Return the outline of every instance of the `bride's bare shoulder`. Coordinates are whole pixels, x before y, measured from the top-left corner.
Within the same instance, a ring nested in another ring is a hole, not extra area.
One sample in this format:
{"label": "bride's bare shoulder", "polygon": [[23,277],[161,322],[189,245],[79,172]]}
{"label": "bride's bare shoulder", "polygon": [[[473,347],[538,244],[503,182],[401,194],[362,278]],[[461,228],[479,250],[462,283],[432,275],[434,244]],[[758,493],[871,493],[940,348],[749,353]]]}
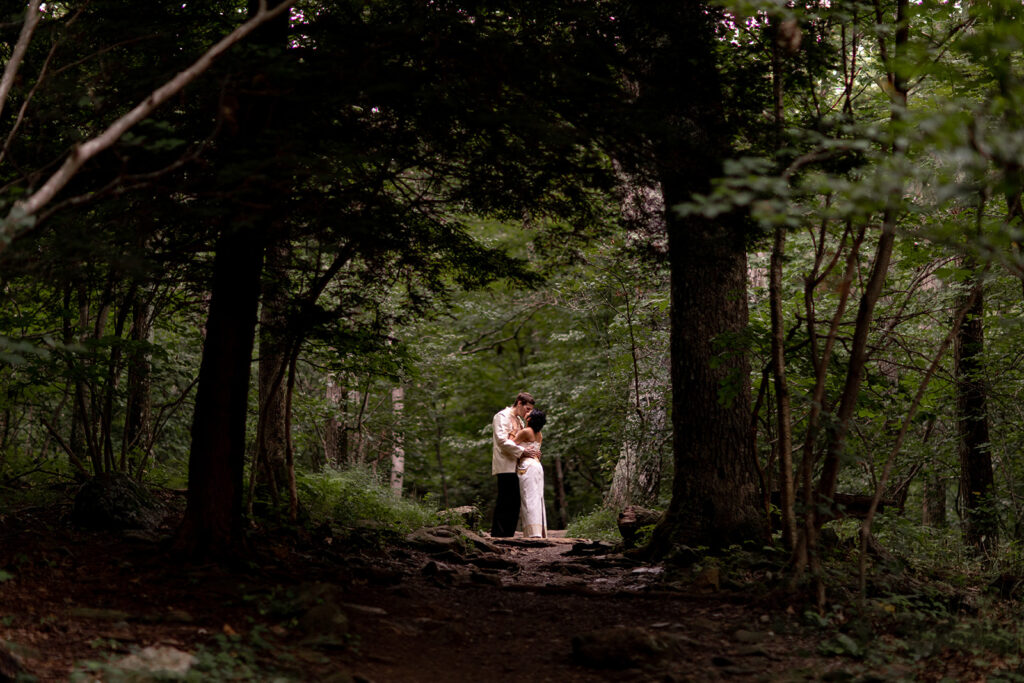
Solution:
{"label": "bride's bare shoulder", "polygon": [[525,427],[516,433],[516,441],[519,442],[535,441],[537,436],[532,428],[528,427]]}

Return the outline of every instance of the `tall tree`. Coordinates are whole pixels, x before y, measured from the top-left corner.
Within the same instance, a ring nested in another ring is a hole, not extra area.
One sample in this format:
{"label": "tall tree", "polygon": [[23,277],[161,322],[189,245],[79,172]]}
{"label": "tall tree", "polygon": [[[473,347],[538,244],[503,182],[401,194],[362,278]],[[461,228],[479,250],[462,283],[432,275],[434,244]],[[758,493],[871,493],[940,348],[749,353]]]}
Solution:
{"label": "tall tree", "polygon": [[[187,506],[175,540],[175,549],[189,556],[234,558],[244,549],[243,507],[246,434],[250,375],[265,250],[284,206],[286,176],[281,167],[280,131],[286,127],[274,105],[284,87],[272,72],[273,61],[286,45],[288,14],[282,14],[259,28],[247,51],[245,67],[228,97],[236,101],[235,132],[224,141],[222,163],[236,167],[224,175],[231,203],[215,246],[210,292],[210,301],[191,436]],[[249,12],[252,17],[259,13],[264,1],[250,0]]]}
{"label": "tall tree", "polygon": [[[671,338],[672,414],[675,466],[672,501],[650,544],[651,552],[664,555],[676,544],[718,547],[767,538],[767,524],[760,505],[753,441],[750,430],[750,390],[748,362],[739,343],[747,324],[747,226],[740,215],[730,214],[710,218],[693,212],[682,217],[674,208],[699,193],[708,193],[725,160],[732,153],[731,133],[726,124],[724,95],[717,61],[719,12],[702,1],[651,5],[639,2],[625,7],[620,19],[632,41],[625,46],[636,66],[637,108],[649,117],[652,165],[665,200],[671,272]],[[726,360],[722,353],[731,347],[732,351]]]}

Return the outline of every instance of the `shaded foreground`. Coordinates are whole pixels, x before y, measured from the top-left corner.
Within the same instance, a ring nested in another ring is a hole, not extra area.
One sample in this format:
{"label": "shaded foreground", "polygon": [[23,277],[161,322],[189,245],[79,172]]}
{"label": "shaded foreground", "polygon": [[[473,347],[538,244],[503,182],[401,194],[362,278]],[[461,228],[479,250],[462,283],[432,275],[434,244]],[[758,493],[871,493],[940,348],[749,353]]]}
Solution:
{"label": "shaded foreground", "polygon": [[256,540],[262,554],[247,567],[231,572],[215,567],[178,565],[165,551],[166,539],[77,529],[67,524],[65,507],[22,509],[0,520],[0,680],[167,680],[166,674],[124,672],[179,667],[178,677],[190,680],[407,681],[518,681],[897,680],[980,679],[1000,663],[992,658],[977,662],[938,648],[922,657],[866,657],[847,634],[808,624],[802,608],[766,588],[752,568],[741,584],[706,566],[675,573],[637,563],[605,544],[576,539],[494,541],[445,528],[384,544],[378,532],[330,530],[268,534]]}

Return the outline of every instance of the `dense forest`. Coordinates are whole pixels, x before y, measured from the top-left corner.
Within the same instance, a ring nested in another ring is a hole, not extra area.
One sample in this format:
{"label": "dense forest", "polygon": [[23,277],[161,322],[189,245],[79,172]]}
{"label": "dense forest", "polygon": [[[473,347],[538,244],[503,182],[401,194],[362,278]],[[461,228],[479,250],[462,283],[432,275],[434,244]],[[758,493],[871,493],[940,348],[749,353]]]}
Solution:
{"label": "dense forest", "polygon": [[[0,521],[28,509],[70,505],[91,482],[108,481],[174,501],[161,552],[174,559],[236,569],[297,530],[373,528],[403,534],[454,519],[446,511],[473,506],[485,530],[494,505],[491,417],[526,390],[547,414],[544,449],[548,527],[573,537],[621,543],[617,522],[625,509],[646,516],[628,556],[651,566],[694,567],[742,551],[771,564],[778,585],[826,622],[842,602],[864,612],[896,563],[1012,593],[1024,578],[1024,415],[1019,398],[1024,382],[1024,6],[1010,0],[958,3],[900,0],[793,3],[774,0],[507,2],[357,0],[31,1],[6,5],[0,20],[0,286]],[[0,560],[0,589],[15,584],[22,551],[8,547]]]}

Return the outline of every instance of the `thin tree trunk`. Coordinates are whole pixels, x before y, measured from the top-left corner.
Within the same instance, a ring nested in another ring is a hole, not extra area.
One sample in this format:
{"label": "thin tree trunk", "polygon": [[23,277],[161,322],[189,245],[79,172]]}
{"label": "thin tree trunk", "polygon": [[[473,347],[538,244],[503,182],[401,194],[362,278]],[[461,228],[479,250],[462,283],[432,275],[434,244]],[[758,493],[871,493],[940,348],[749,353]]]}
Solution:
{"label": "thin tree trunk", "polygon": [[[86,381],[83,379],[84,367],[76,367],[76,360],[69,360],[70,370],[75,376],[71,431],[69,441],[69,449],[80,456],[83,451],[87,454],[92,466],[92,474],[97,475],[103,472],[102,452],[96,446],[92,434],[90,413],[88,406]],[[71,333],[79,342],[87,339],[91,315],[91,307],[87,286],[83,283],[77,287],[78,317],[77,334]],[[86,361],[80,357],[77,362],[85,366]]]}
{"label": "thin tree trunk", "polygon": [[326,397],[328,404],[331,408],[331,413],[325,420],[323,442],[325,461],[330,466],[337,466],[341,461],[342,456],[341,445],[341,423],[338,419],[335,411],[339,408],[344,391],[334,381],[334,377],[327,377]]}
{"label": "thin tree trunk", "polygon": [[402,430],[400,425],[403,411],[404,389],[400,386],[392,389],[391,393],[393,418],[396,425],[392,434],[393,442],[392,447],[390,480],[391,490],[395,497],[401,497],[402,493],[405,471],[405,456]]}
{"label": "thin tree trunk", "polygon": [[130,310],[128,297],[124,299],[116,317],[114,335],[118,341],[111,346],[107,368],[106,379],[106,386],[104,391],[103,408],[101,414],[101,437],[103,445],[104,461],[108,472],[119,471],[124,472],[123,459],[120,466],[115,462],[113,440],[113,428],[114,396],[116,392],[122,366],[121,360],[123,355],[120,340],[123,339],[124,330]]}
{"label": "thin tree trunk", "polygon": [[259,398],[259,419],[257,428],[255,466],[257,470],[257,483],[264,485],[276,505],[288,480],[286,459],[287,455],[286,402],[284,380],[288,365],[289,345],[287,336],[288,306],[284,290],[285,275],[283,271],[287,248],[280,244],[267,248],[267,286],[263,298],[260,315],[258,378]]}
{"label": "thin tree trunk", "polygon": [[565,484],[564,470],[562,460],[559,455],[553,455],[554,471],[554,503],[556,512],[559,518],[560,528],[563,529],[567,528],[569,524],[569,512]]}
{"label": "thin tree trunk", "polygon": [[776,444],[779,457],[779,470],[783,542],[786,548],[792,551],[795,547],[797,534],[795,510],[795,487],[792,452],[793,448],[792,421],[790,398],[786,375],[785,342],[785,333],[782,306],[782,265],[785,249],[785,229],[780,227],[776,229],[770,267],[769,292],[771,311],[771,339],[772,367],[775,390],[777,432]]}
{"label": "thin tree trunk", "polygon": [[998,518],[993,497],[994,481],[990,445],[986,387],[984,379],[983,355],[984,351],[984,313],[983,284],[980,280],[973,259],[967,258],[964,265],[971,273],[967,297],[972,297],[970,308],[957,330],[955,341],[955,365],[957,405],[958,451],[961,473],[961,492],[966,513],[965,541],[980,552],[991,552],[998,543]]}
{"label": "thin tree trunk", "polygon": [[[831,499],[835,492],[841,459],[850,425],[856,407],[867,358],[867,341],[876,304],[881,294],[888,271],[895,239],[895,232],[902,192],[902,187],[892,189],[883,217],[881,234],[877,245],[871,274],[861,297],[853,335],[845,382],[836,416],[834,430],[829,442],[818,487],[819,494],[826,499]],[[909,37],[908,20],[908,0],[898,0],[897,8],[894,64],[903,57]],[[893,70],[889,75],[895,98],[891,118],[894,127],[901,119],[907,104],[907,84],[899,71]],[[893,142],[893,155],[903,153],[899,142]],[[899,137],[894,131],[893,136],[897,141]]]}
{"label": "thin tree trunk", "polygon": [[294,445],[292,439],[292,404],[296,379],[299,350],[297,346],[293,350],[289,358],[287,386],[285,404],[285,436],[286,440],[285,463],[285,480],[288,486],[289,500],[289,519],[294,523],[298,518],[298,496],[294,457]]}
{"label": "thin tree trunk", "polygon": [[[793,464],[793,440],[790,396],[786,374],[784,315],[782,309],[783,296],[782,292],[783,264],[785,253],[786,227],[778,226],[775,230],[769,276],[769,290],[771,325],[771,345],[773,380],[775,387],[776,421],[777,428],[776,447],[778,456],[783,545],[791,551],[795,549],[797,534],[795,510],[795,488]],[[775,137],[775,150],[781,149],[784,125],[783,98],[783,84],[784,74],[782,66],[783,50],[780,21],[777,17],[772,20],[772,73]]]}
{"label": "thin tree trunk", "polygon": [[151,365],[149,352],[143,345],[151,344],[153,340],[153,308],[141,295],[137,295],[133,307],[133,322],[131,332],[131,339],[136,345],[131,354],[129,362],[127,385],[127,400],[124,433],[121,452],[122,470],[131,471],[139,480],[143,476],[148,457],[148,450],[151,439]]}
{"label": "thin tree trunk", "polygon": [[[362,428],[363,419],[368,393],[357,390],[350,390],[348,394],[347,407],[358,406],[358,409],[353,417],[350,409],[347,415],[345,432],[346,430],[346,460],[351,465],[361,465],[365,462],[364,439]],[[354,438],[350,435],[354,433]]]}
{"label": "thin tree trunk", "polygon": [[449,497],[448,490],[442,456],[442,449],[443,425],[439,420],[435,420],[435,433],[434,437],[435,453],[438,464],[442,487],[444,504],[444,508],[447,509],[451,508]]}

